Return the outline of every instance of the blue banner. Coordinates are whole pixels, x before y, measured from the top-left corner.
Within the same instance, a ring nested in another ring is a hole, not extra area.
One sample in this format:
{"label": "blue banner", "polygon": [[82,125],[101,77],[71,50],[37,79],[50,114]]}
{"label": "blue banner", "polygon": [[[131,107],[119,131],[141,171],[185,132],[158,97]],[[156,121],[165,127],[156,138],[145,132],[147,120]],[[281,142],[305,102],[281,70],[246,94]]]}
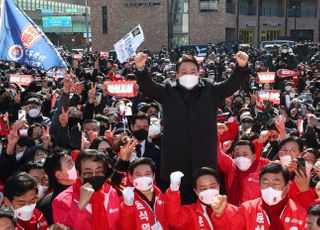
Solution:
{"label": "blue banner", "polygon": [[36,67],[44,70],[48,70],[54,67],[66,68],[66,65],[53,45],[46,36],[34,22],[19,8],[14,4],[12,0],[2,0],[1,18],[0,25],[0,60],[17,62],[21,64],[25,64],[32,67]]}

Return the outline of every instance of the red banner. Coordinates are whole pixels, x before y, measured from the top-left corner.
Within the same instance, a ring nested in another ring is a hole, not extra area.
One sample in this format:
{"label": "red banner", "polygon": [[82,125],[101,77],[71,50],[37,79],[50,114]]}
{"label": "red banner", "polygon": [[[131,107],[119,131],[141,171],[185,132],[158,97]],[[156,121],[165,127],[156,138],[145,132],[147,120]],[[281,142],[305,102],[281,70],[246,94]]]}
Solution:
{"label": "red banner", "polygon": [[104,83],[106,95],[107,94],[111,96],[124,97],[135,97],[137,94],[136,81],[106,81]]}
{"label": "red banner", "polygon": [[280,78],[284,78],[296,76],[300,75],[295,71],[286,69],[281,69],[277,71],[277,76],[279,76]]}
{"label": "red banner", "polygon": [[109,56],[108,52],[100,51],[100,57],[104,57],[108,58]]}
{"label": "red banner", "polygon": [[82,60],[82,54],[73,54],[73,57],[74,59],[80,61],[78,60]]}
{"label": "red banner", "polygon": [[15,83],[21,86],[29,86],[29,84],[35,80],[32,75],[24,75],[14,74],[10,74],[10,83]]}
{"label": "red banner", "polygon": [[280,90],[261,90],[256,92],[256,97],[258,102],[270,101],[271,102],[274,104],[280,104]]}
{"label": "red banner", "polygon": [[275,74],[277,73],[273,72],[259,72],[257,73],[258,79],[258,84],[270,83],[274,83],[275,81]]}

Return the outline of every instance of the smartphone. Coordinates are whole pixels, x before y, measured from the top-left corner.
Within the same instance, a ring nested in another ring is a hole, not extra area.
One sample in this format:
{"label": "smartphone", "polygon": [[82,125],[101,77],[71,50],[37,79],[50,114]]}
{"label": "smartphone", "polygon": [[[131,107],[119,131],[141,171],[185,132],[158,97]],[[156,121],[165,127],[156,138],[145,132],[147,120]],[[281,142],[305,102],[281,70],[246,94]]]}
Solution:
{"label": "smartphone", "polygon": [[298,163],[297,168],[297,169],[303,171],[305,174],[306,176],[306,162],[304,158],[296,158],[297,160],[297,165]]}
{"label": "smartphone", "polygon": [[26,117],[26,111],[24,110],[19,110],[18,113],[18,119],[21,120],[25,119]]}

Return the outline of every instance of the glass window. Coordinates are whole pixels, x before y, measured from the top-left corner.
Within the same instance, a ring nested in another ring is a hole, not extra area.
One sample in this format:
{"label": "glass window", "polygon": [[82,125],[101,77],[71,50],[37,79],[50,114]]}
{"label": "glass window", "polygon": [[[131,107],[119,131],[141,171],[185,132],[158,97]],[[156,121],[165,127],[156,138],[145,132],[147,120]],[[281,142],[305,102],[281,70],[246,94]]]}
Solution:
{"label": "glass window", "polygon": [[200,11],[203,12],[217,11],[218,9],[218,0],[200,0],[199,5],[200,3]]}
{"label": "glass window", "polygon": [[102,6],[102,29],[103,33],[108,33],[108,28],[107,13],[107,6]]}

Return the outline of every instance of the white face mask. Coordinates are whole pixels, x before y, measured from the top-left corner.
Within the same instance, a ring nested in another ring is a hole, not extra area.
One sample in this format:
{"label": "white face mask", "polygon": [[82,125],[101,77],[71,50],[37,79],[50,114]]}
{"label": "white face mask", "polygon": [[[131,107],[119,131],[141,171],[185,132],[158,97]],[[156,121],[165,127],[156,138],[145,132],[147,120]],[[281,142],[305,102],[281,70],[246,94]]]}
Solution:
{"label": "white face mask", "polygon": [[41,90],[43,94],[46,94],[48,90],[47,88],[42,88],[42,90]]}
{"label": "white face mask", "polygon": [[289,52],[288,51],[287,49],[283,49],[282,52],[283,53],[285,54]]}
{"label": "white face mask", "polygon": [[21,157],[22,158],[24,151],[21,151],[17,153],[16,154],[15,156],[17,161],[20,161]]}
{"label": "white face mask", "polygon": [[276,190],[271,187],[266,188],[268,189],[261,189],[262,198],[264,201],[264,202],[270,206],[278,204],[283,198],[282,199],[282,195],[283,191]]}
{"label": "white face mask", "polygon": [[44,196],[47,191],[49,187],[47,186],[37,185],[38,189],[38,197],[43,198],[41,197],[45,197]]}
{"label": "white face mask", "polygon": [[138,190],[142,192],[150,191],[153,186],[153,178],[145,176],[141,177],[140,177],[133,180],[133,186]]}
{"label": "white face mask", "polygon": [[239,157],[235,158],[235,163],[239,170],[241,171],[245,171],[249,169],[252,164],[252,163],[251,159],[249,159],[245,157]]}
{"label": "white face mask", "polygon": [[36,108],[32,108],[34,109],[30,109],[28,112],[28,113],[31,118],[35,118],[39,116],[40,114],[40,110]]}
{"label": "white face mask", "polygon": [[291,161],[291,156],[290,155],[287,155],[279,157],[280,159],[281,165],[283,166],[287,166]]}
{"label": "white face mask", "polygon": [[21,129],[19,130],[20,136],[27,136],[27,133],[28,129]]}
{"label": "white face mask", "polygon": [[102,83],[98,83],[96,87],[99,89],[103,89],[103,84]]}
{"label": "white face mask", "polygon": [[149,135],[156,136],[160,134],[161,133],[161,129],[160,125],[156,124],[151,124],[149,127]]}
{"label": "white face mask", "polygon": [[314,165],[309,163],[309,162],[306,161],[305,163],[306,167],[307,170],[311,171],[314,167]]}
{"label": "white face mask", "polygon": [[20,208],[16,209],[14,209],[14,213],[15,217],[22,220],[23,221],[28,221],[32,218],[33,212],[35,208],[36,204],[35,203],[33,204],[24,206]]}
{"label": "white face mask", "polygon": [[190,90],[195,87],[198,83],[199,81],[199,77],[195,75],[184,75],[179,78],[179,81],[180,85],[181,85],[187,89]]}
{"label": "white face mask", "polygon": [[77,172],[75,166],[74,166],[69,170],[67,171],[68,175],[68,180],[71,180],[76,181],[77,177]]}
{"label": "white face mask", "polygon": [[285,86],[285,91],[289,92],[290,91],[292,90],[292,86]]}
{"label": "white face mask", "polygon": [[207,190],[200,192],[198,196],[200,201],[205,204],[207,205],[211,205],[213,201],[214,197],[218,196],[219,194],[219,190],[217,189],[207,189]]}

